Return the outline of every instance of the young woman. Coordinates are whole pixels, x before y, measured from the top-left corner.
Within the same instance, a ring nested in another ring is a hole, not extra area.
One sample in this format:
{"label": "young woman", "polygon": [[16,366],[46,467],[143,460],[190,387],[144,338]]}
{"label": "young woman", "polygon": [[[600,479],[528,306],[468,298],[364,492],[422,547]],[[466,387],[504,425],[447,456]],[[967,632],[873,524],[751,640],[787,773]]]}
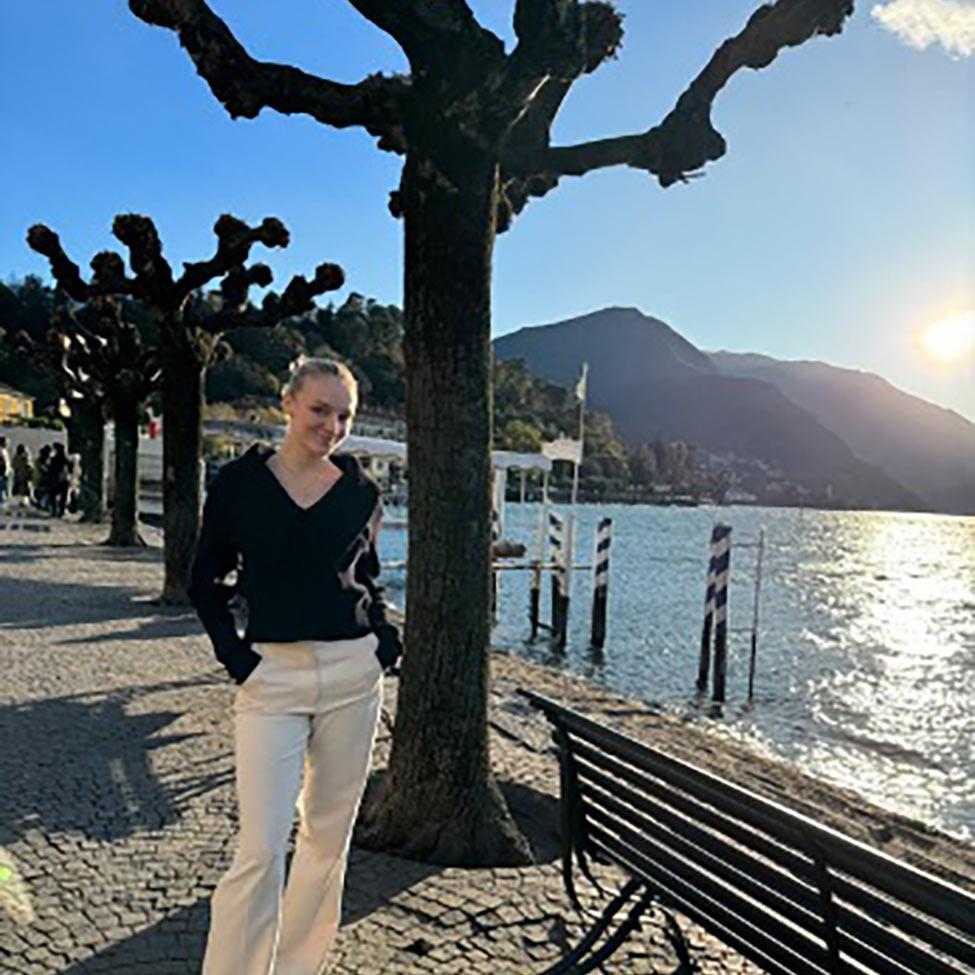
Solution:
{"label": "young woman", "polygon": [[[234,703],[236,782],[240,824],[235,857],[214,891],[203,975],[319,975],[338,929],[348,848],[366,777],[380,705],[383,670],[394,665],[402,649],[397,629],[385,619],[375,541],[382,511],[378,488],[351,456],[334,453],[349,432],[357,405],[357,383],[347,367],[327,359],[306,359],[295,370],[281,397],[289,428],[279,450],[256,446],[221,469],[207,491],[201,536],[192,574],[191,597],[218,656],[238,686]],[[285,890],[285,857],[297,802],[300,819],[296,847]],[[234,596],[242,600],[247,623],[241,636],[228,603]],[[238,574],[233,587],[222,581],[234,569]]]}

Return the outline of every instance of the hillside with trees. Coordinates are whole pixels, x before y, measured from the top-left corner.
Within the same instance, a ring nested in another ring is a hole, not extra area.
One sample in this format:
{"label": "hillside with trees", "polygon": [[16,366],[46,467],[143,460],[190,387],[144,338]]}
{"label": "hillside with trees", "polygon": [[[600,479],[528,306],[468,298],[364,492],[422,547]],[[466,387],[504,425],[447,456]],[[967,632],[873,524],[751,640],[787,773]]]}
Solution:
{"label": "hillside with trees", "polygon": [[[405,407],[405,367],[403,355],[403,314],[401,309],[352,292],[341,304],[329,303],[273,329],[243,325],[226,334],[219,357],[206,376],[206,402],[231,406],[244,413],[275,406],[291,364],[299,355],[333,356],[350,363],[359,379],[367,411],[403,417]],[[622,440],[606,412],[587,412],[585,450],[580,475],[580,497],[585,500],[655,501],[674,497],[720,497],[724,484],[721,474],[708,472],[692,445],[657,436],[631,446]],[[578,403],[571,389],[533,374],[522,360],[494,362],[494,440],[497,448],[521,452],[539,452],[544,441],[578,434]],[[22,328],[40,342],[48,328],[54,301],[54,291],[34,276],[0,286],[0,325],[10,337]],[[0,337],[0,379],[37,397],[37,413],[53,413],[57,406],[57,390],[42,370]],[[126,311],[150,345],[155,341],[153,322],[137,302],[129,302]],[[558,463],[551,479],[553,492],[567,491],[571,480],[571,465]],[[530,480],[529,495],[533,497],[539,486]]]}

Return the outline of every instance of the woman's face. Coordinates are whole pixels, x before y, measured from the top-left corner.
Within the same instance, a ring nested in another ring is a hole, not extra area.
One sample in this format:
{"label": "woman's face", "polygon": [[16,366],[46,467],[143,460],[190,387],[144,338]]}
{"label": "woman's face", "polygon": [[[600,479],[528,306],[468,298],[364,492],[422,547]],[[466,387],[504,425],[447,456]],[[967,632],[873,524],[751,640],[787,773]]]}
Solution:
{"label": "woman's face", "polygon": [[313,375],[306,376],[296,394],[285,394],[282,401],[283,408],[289,418],[289,435],[295,437],[311,453],[326,455],[334,451],[349,434],[353,422],[356,405],[355,395],[342,380],[333,375]]}

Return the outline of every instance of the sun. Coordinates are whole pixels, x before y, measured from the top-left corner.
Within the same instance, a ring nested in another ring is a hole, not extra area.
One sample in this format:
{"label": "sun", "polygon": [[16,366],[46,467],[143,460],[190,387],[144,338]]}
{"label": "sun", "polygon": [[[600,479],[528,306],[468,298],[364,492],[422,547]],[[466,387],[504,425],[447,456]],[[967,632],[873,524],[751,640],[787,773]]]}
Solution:
{"label": "sun", "polygon": [[949,316],[939,320],[926,327],[920,337],[924,349],[932,358],[941,363],[948,364],[955,363],[971,354],[975,353],[975,312],[967,312]]}

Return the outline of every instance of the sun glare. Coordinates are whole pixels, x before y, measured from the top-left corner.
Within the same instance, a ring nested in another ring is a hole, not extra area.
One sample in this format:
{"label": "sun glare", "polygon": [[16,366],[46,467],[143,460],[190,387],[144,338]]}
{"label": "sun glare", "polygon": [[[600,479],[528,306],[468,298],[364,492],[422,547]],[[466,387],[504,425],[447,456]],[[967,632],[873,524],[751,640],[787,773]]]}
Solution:
{"label": "sun glare", "polygon": [[924,349],[934,359],[943,363],[953,363],[975,352],[975,313],[970,312],[953,315],[935,322],[925,329],[921,337]]}

